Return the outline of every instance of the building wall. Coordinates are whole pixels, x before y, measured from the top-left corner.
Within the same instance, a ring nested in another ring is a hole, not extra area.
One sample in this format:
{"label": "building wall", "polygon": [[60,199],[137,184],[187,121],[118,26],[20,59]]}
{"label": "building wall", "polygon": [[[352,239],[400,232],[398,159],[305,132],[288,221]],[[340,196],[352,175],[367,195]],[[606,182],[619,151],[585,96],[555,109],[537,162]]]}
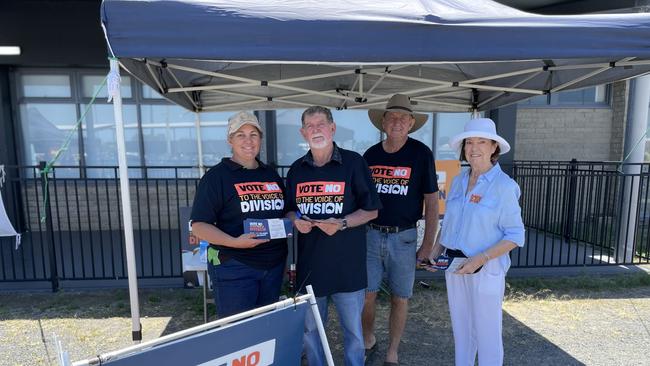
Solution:
{"label": "building wall", "polygon": [[516,143],[516,160],[570,160],[574,158],[579,160],[598,161],[610,160],[610,140],[612,132],[612,110],[603,108],[567,109],[535,108],[523,108],[518,111],[517,118]]}
{"label": "building wall", "polygon": [[578,160],[589,161],[604,161],[621,160],[625,133],[625,125],[628,88],[626,80],[612,84],[611,107],[607,108],[600,107],[586,108],[518,108],[517,113],[515,160],[570,160],[574,158]]}
{"label": "building wall", "polygon": [[612,84],[612,133],[610,139],[610,156],[609,160],[616,161],[621,161],[623,158],[623,153],[627,115],[627,109],[629,90],[629,81],[621,81]]}
{"label": "building wall", "polygon": [[68,0],[64,1],[32,0],[2,0],[0,4],[0,40],[3,45],[16,45],[21,47],[21,55],[0,57],[0,65],[8,65],[26,67],[32,66],[39,67],[61,66],[65,67],[88,66],[108,67],[108,53],[102,30],[100,26],[100,0]]}

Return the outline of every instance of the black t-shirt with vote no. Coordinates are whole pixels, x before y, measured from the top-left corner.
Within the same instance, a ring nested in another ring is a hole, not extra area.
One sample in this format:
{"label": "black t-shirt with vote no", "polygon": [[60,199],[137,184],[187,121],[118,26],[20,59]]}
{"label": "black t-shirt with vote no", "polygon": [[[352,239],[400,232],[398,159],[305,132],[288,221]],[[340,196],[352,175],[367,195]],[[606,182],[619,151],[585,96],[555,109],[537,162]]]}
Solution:
{"label": "black t-shirt with vote no", "polygon": [[[336,147],[330,162],[321,167],[314,166],[310,152],[292,164],[287,176],[287,206],[289,211],[297,211],[314,219],[341,218],[359,209],[370,210],[378,209],[381,205],[372,184],[367,165],[359,154]],[[329,236],[319,229],[314,227],[308,234],[298,234],[297,285],[312,285],[317,297],[330,295],[334,293],[356,291],[367,287],[365,225],[341,231]]]}
{"label": "black t-shirt with vote no", "polygon": [[369,166],[375,187],[382,203],[382,207],[377,218],[372,223],[384,226],[398,226],[402,227],[414,224],[422,217],[423,205],[423,194],[438,192],[435,164],[431,150],[421,142],[409,137],[404,146],[398,151],[394,153],[388,153],[384,150],[381,142],[371,147],[365,152],[364,157]]}
{"label": "black t-shirt with vote no", "polygon": [[[285,216],[284,184],[276,171],[260,162],[257,169],[247,169],[225,157],[221,162],[209,170],[201,179],[194,200],[191,217],[192,222],[204,222],[212,224],[224,232],[234,237],[240,236],[243,232],[243,220],[249,218],[267,219],[274,218],[281,218]],[[233,258],[253,267],[261,269],[270,269],[285,261],[287,253],[287,239],[275,239],[258,246],[244,249],[221,246],[217,243],[210,243],[216,246],[224,257]]]}

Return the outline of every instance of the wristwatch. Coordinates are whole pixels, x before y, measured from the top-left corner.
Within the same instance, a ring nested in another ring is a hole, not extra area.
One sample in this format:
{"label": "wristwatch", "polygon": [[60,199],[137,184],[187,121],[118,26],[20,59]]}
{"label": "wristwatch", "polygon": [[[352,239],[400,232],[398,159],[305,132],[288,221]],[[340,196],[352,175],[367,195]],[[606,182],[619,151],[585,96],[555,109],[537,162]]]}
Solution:
{"label": "wristwatch", "polygon": [[339,231],[342,231],[347,229],[348,227],[348,223],[346,218],[343,218],[341,223],[341,227]]}

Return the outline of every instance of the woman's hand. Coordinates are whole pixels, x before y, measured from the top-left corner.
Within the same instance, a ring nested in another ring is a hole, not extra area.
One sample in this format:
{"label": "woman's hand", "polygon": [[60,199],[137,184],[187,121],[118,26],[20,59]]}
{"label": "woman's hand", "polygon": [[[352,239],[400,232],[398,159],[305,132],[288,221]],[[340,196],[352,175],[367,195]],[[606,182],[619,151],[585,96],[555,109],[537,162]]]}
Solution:
{"label": "woman's hand", "polygon": [[296,228],[300,233],[305,234],[309,233],[312,229],[314,225],[307,216],[303,216],[303,218],[297,219],[294,220],[293,223]]}
{"label": "woman's hand", "polygon": [[249,233],[247,234],[243,234],[238,237],[233,239],[231,246],[237,248],[252,248],[258,245],[265,243],[269,241],[269,239],[256,239],[255,233]]}
{"label": "woman's hand", "polygon": [[466,259],[458,268],[454,273],[457,274],[472,274],[476,271],[487,262],[487,258],[484,255],[480,254],[479,255],[473,256]]}

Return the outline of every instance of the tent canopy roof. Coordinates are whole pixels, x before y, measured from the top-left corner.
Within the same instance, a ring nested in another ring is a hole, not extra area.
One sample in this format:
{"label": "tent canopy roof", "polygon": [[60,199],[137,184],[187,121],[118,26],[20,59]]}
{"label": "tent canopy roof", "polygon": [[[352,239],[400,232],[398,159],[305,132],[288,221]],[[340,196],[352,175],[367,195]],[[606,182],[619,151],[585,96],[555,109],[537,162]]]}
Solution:
{"label": "tent canopy roof", "polygon": [[128,71],[172,101],[192,110],[275,109],[319,104],[337,108],[371,108],[385,103],[391,95],[398,92],[410,95],[420,111],[460,111],[492,109],[533,96],[606,83],[636,76],[650,71],[650,14],[559,16],[543,16],[522,12],[488,0],[399,0],[388,2],[365,0],[270,0],[261,4],[257,1],[183,0],[159,1],[103,0],[102,21],[110,50]]}

